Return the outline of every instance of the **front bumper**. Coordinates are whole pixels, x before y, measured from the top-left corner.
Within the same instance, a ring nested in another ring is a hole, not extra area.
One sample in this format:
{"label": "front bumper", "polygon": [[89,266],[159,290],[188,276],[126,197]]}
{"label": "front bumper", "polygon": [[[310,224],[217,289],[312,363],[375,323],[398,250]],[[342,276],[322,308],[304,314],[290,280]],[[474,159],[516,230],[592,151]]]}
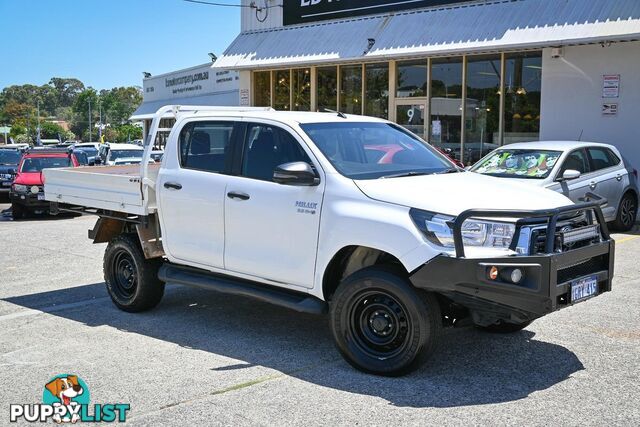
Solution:
{"label": "front bumper", "polygon": [[[611,290],[614,268],[615,243],[610,237],[599,207],[592,204],[584,204],[574,209],[564,208],[548,213],[549,230],[555,230],[559,215],[582,209],[592,209],[601,228],[601,241],[583,247],[559,252],[555,244],[555,231],[553,241],[546,245],[547,252],[529,256],[510,256],[478,259],[464,257],[464,247],[457,245],[458,257],[441,255],[434,258],[411,274],[410,279],[414,286],[441,294],[455,303],[468,309],[473,317],[474,323],[485,326],[501,321],[523,323],[576,303],[571,298],[571,283],[577,279],[592,276],[597,276],[598,288],[596,296]],[[494,265],[500,272],[510,272],[516,267],[523,272],[523,278],[517,285],[501,274],[495,279],[490,279],[489,272]],[[475,217],[476,212],[460,214],[464,218]],[[529,219],[524,212],[520,212],[520,217]],[[484,217],[487,211],[481,211],[479,215]],[[531,213],[536,218],[540,211]],[[462,226],[463,218],[455,227]],[[459,229],[454,231],[454,236],[459,234]]]}
{"label": "front bumper", "polygon": [[11,189],[12,181],[10,180],[0,179],[0,193],[9,193]]}
{"label": "front bumper", "polygon": [[39,200],[39,196],[43,199],[45,194],[43,192],[36,194],[30,193],[20,193],[10,192],[10,199],[11,203],[21,205],[29,209],[36,210],[45,210],[50,208],[50,202],[45,200]]}

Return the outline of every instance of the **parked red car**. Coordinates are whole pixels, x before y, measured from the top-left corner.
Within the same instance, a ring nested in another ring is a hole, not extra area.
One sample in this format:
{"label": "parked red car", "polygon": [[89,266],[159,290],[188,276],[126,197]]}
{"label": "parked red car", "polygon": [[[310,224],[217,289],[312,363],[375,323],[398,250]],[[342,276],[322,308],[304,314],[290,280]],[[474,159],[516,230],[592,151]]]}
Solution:
{"label": "parked red car", "polygon": [[66,149],[36,149],[30,150],[24,154],[18,166],[17,173],[11,187],[10,198],[12,205],[12,215],[15,220],[22,219],[32,213],[39,212],[47,212],[50,207],[50,203],[44,200],[44,196],[43,169],[52,168],[77,167],[79,163],[75,155]]}

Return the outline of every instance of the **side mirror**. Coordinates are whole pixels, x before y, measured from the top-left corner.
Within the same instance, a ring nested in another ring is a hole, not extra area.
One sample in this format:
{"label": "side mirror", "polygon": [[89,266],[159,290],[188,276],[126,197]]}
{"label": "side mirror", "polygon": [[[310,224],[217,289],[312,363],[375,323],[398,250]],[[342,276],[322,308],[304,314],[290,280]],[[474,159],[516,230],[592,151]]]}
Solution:
{"label": "side mirror", "polygon": [[565,170],[561,178],[562,181],[567,181],[576,179],[580,177],[581,176],[581,172],[572,169],[569,169]]}
{"label": "side mirror", "polygon": [[280,165],[274,170],[273,179],[274,182],[284,185],[303,186],[314,186],[319,184],[320,180],[311,166],[305,162],[293,162]]}

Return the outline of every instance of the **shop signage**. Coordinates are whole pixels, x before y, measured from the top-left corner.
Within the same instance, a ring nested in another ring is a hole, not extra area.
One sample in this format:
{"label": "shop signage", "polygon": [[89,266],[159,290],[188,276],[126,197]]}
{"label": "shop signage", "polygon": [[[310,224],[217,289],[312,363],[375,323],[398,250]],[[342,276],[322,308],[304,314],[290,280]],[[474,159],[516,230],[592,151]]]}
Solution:
{"label": "shop signage", "polygon": [[605,116],[616,116],[618,113],[618,104],[616,103],[606,103],[602,105],[602,114]]}
{"label": "shop signage", "polygon": [[470,0],[370,0],[288,0],[283,2],[284,14],[284,25],[291,25],[326,20],[346,18],[365,15],[427,7],[469,2]]}
{"label": "shop signage", "polygon": [[213,94],[224,91],[237,90],[237,85],[238,75],[237,71],[219,70],[212,68],[211,64],[206,64],[201,66],[169,74],[147,78],[143,82],[143,94],[144,102],[148,102],[160,100],[178,99],[196,96],[200,96]]}
{"label": "shop signage", "polygon": [[616,75],[603,75],[603,98],[618,98],[620,93],[620,74]]}

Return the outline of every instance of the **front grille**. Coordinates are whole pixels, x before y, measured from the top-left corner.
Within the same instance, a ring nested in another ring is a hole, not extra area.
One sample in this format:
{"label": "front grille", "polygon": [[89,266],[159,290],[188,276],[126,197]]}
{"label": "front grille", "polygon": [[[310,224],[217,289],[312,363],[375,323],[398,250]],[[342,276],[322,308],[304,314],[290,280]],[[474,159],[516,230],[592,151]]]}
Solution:
{"label": "front grille", "polygon": [[557,270],[557,284],[562,284],[575,279],[595,273],[608,270],[608,255],[600,255],[571,266]]}

